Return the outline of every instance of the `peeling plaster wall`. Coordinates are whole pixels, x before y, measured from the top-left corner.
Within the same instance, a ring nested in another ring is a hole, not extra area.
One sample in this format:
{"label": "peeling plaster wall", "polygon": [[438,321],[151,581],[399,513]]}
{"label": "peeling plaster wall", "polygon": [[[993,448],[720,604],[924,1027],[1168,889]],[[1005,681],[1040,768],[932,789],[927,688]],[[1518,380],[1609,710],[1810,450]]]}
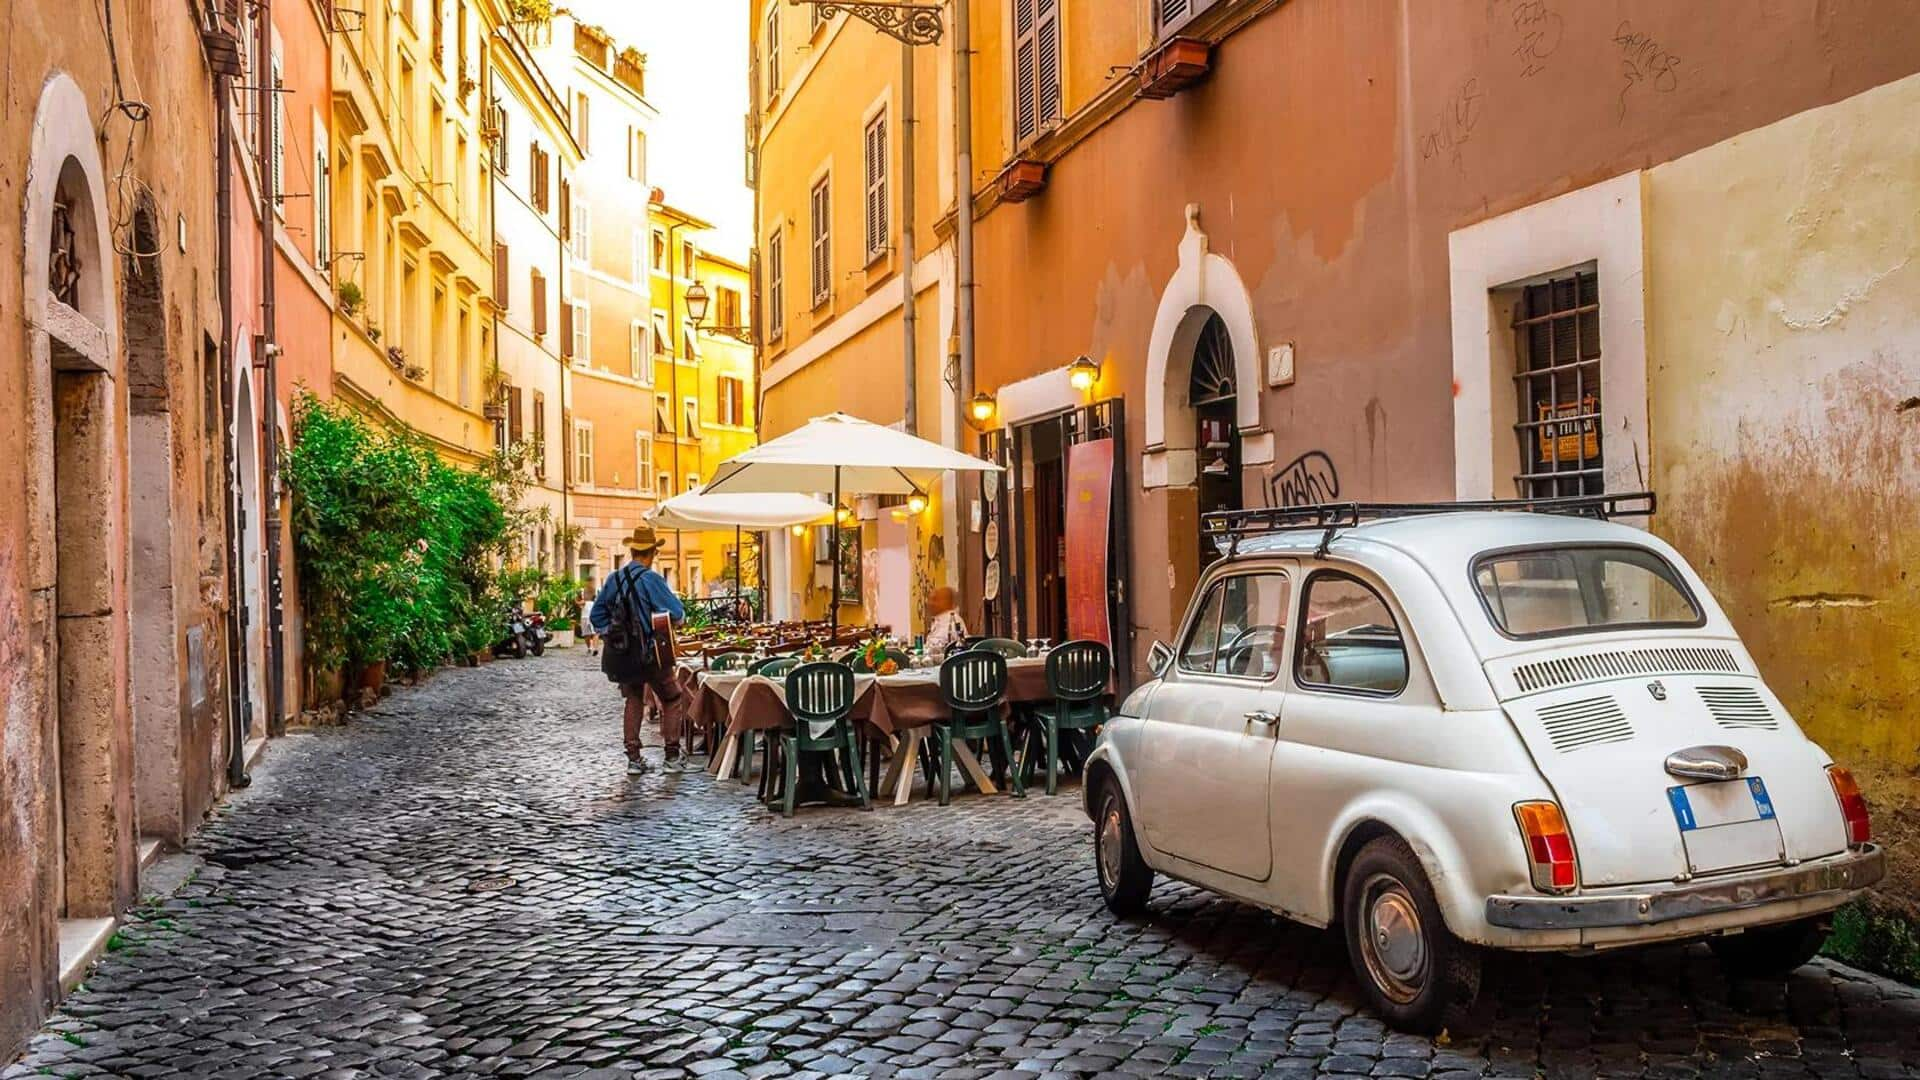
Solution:
{"label": "peeling plaster wall", "polygon": [[[1920,270],[1920,75],[1737,136],[1650,170],[1648,231],[1650,402],[1655,484],[1664,505],[1656,524],[1705,574],[1773,686],[1813,738],[1863,776],[1882,836],[1910,852],[1920,834],[1920,608]],[[1920,916],[1920,860],[1895,858],[1886,894]]]}

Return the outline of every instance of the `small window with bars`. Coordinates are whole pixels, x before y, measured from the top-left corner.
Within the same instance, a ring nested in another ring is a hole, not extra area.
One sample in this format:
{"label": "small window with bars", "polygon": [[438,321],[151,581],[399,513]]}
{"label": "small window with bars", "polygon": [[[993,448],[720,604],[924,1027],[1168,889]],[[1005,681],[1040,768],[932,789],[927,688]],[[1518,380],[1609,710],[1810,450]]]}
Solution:
{"label": "small window with bars", "polygon": [[1516,494],[1528,498],[1601,494],[1604,490],[1601,415],[1601,362],[1597,269],[1586,267],[1561,272],[1518,286],[1512,325],[1515,333],[1518,470],[1515,477]]}

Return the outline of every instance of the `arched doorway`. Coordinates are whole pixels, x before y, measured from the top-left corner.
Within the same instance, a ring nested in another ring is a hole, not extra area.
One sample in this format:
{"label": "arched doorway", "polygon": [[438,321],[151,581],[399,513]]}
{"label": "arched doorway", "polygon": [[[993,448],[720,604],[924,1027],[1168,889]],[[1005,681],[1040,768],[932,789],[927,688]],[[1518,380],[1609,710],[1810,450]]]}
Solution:
{"label": "arched doorway", "polygon": [[259,429],[251,380],[250,335],[243,327],[236,335],[235,398],[232,411],[235,472],[237,488],[241,578],[240,593],[245,659],[243,714],[246,740],[265,736],[265,694],[264,690],[266,629],[264,580],[265,552]]}
{"label": "arched doorway", "polygon": [[48,762],[54,773],[40,778],[48,795],[34,824],[51,862],[42,899],[59,918],[105,918],[131,901],[136,873],[128,627],[125,436],[126,415],[117,292],[114,287],[104,179],[88,100],[72,78],[59,74],[46,82],[36,111],[24,199],[23,289],[28,393],[27,538],[33,647],[28,701],[45,722],[33,728],[44,747],[11,747],[15,760]]}
{"label": "arched doorway", "polygon": [[1233,345],[1224,320],[1209,309],[1203,309],[1205,317],[1193,346],[1188,383],[1188,403],[1195,425],[1197,512],[1201,527],[1198,569],[1205,569],[1218,555],[1205,535],[1204,524],[1207,513],[1243,508],[1240,444],[1235,417],[1237,390]]}

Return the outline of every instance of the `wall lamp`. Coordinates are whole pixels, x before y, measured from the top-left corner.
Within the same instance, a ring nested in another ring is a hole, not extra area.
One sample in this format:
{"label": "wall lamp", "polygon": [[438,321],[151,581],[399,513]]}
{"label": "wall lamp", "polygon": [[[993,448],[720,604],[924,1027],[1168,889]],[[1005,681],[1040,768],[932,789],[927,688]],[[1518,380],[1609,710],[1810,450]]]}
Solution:
{"label": "wall lamp", "polygon": [[916,515],[923,513],[926,509],[929,501],[927,495],[921,491],[915,490],[907,498],[906,506],[910,513]]}
{"label": "wall lamp", "polygon": [[1068,380],[1073,389],[1082,392],[1090,390],[1098,381],[1102,366],[1096,361],[1085,355],[1080,355],[1068,367]]}
{"label": "wall lamp", "polygon": [[992,421],[997,409],[997,402],[994,395],[984,391],[975,394],[971,400],[969,408],[970,415],[976,424],[984,426]]}

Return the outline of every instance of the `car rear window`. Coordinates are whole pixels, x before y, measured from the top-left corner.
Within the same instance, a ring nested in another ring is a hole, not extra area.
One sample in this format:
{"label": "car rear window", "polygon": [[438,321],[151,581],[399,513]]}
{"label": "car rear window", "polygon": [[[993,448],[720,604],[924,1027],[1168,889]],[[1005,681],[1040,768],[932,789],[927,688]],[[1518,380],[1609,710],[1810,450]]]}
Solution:
{"label": "car rear window", "polygon": [[1519,639],[1628,628],[1691,627],[1702,625],[1705,616],[1670,563],[1650,550],[1624,545],[1563,546],[1482,554],[1474,563],[1474,580],[1490,618],[1503,633]]}

